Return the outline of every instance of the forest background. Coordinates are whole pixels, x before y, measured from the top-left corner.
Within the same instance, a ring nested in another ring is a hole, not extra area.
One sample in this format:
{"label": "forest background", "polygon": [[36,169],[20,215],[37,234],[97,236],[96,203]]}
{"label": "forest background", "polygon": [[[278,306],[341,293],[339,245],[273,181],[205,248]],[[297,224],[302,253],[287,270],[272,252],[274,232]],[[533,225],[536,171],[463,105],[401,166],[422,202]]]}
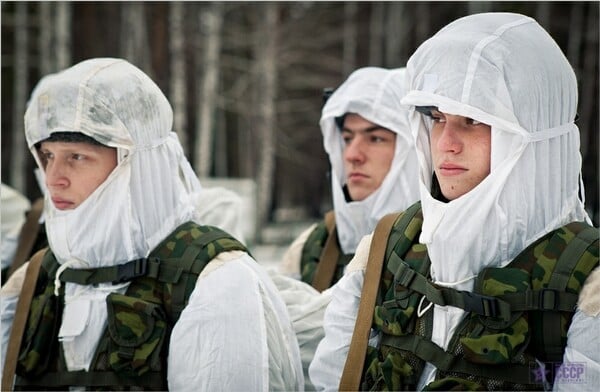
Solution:
{"label": "forest background", "polygon": [[323,88],[338,86],[356,68],[365,66],[402,67],[420,44],[452,20],[473,13],[493,11],[516,12],[534,17],[556,40],[575,70],[579,85],[579,126],[582,138],[583,176],[586,192],[586,205],[597,227],[599,222],[598,126],[599,122],[599,2],[15,2],[1,1],[1,177],[3,182],[19,190],[32,199],[41,195],[33,174],[35,165],[24,140],[23,117],[30,92],[41,77],[91,57],[123,57],[151,76],[170,100],[174,110],[174,128],[183,144],[186,154],[200,178],[240,178],[253,180],[256,185],[257,228],[282,220],[318,220],[331,206],[328,159],[323,149],[319,122]]}

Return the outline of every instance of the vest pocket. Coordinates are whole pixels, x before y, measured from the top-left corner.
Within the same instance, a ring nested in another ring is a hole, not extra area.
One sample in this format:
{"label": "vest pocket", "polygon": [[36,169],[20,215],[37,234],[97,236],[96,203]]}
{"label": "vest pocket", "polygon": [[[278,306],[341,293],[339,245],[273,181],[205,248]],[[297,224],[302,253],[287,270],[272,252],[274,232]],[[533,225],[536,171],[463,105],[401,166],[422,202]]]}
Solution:
{"label": "vest pocket", "polygon": [[[486,364],[500,364],[513,362],[515,358],[525,350],[530,340],[530,329],[526,315],[522,312],[513,312],[509,322],[501,322],[495,318],[472,314],[469,321],[468,334],[460,339],[467,360],[475,363]],[[530,286],[530,274],[523,270],[518,268],[487,268],[479,275],[476,284],[476,290],[483,295],[492,296],[499,296],[503,294],[526,291]]]}
{"label": "vest pocket", "polygon": [[139,299],[115,293],[111,293],[107,298],[108,320],[108,330],[110,337],[108,352],[108,358],[109,364],[114,371],[120,374],[131,377],[140,376],[151,370],[157,370],[161,368],[160,355],[165,337],[167,326],[165,313],[160,305]]}

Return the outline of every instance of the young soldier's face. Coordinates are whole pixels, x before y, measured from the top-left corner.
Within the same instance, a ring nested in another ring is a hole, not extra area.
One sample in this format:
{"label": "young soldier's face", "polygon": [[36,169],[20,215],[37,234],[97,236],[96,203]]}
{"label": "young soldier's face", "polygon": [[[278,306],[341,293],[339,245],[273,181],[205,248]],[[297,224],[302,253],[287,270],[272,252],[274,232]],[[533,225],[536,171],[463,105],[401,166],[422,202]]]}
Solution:
{"label": "young soldier's face", "polygon": [[47,187],[52,201],[57,209],[62,210],[76,209],[92,193],[102,184],[117,165],[117,152],[115,148],[90,144],[83,142],[57,142],[42,142],[39,151],[40,157],[44,166]]}
{"label": "young soldier's face", "polygon": [[466,117],[447,114],[434,110],[430,113],[433,118],[433,127],[431,133],[431,147],[432,163],[443,195],[449,200],[453,200],[468,192],[480,183],[490,172],[491,134],[491,127],[487,125]]}
{"label": "young soldier's face", "polygon": [[360,201],[365,199],[380,187],[390,168],[394,155],[396,143],[396,134],[389,130],[367,120],[357,114],[350,113],[345,116],[342,133],[345,144],[345,148],[343,153],[347,187],[349,194],[353,201]]}

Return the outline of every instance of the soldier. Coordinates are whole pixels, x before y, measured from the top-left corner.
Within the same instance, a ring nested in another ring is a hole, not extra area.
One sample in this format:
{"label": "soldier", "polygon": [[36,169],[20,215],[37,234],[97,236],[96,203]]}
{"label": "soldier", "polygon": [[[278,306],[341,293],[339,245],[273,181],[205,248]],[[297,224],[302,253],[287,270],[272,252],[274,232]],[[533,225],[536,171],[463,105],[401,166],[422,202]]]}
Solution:
{"label": "soldier", "polygon": [[[417,175],[418,171],[416,153],[408,125],[408,110],[399,103],[405,92],[405,69],[392,70],[374,67],[366,67],[354,71],[348,78],[326,101],[320,122],[324,146],[331,163],[331,181],[334,210],[327,213],[324,221],[309,228],[294,241],[284,255],[280,270],[284,276],[271,275],[286,302],[300,346],[307,390],[313,388],[308,377],[308,367],[312,359],[317,345],[323,336],[323,313],[331,297],[328,288],[340,279],[361,238],[373,230],[378,220],[390,212],[401,211],[418,200]],[[316,290],[301,282],[288,278],[290,276],[312,285]]]}
{"label": "soldier", "polygon": [[[467,16],[449,24],[419,47],[408,62],[408,94],[401,102],[412,107],[410,116],[420,164],[420,201],[393,221],[392,234],[383,233],[383,247],[369,246],[381,240],[380,226],[361,242],[345,276],[336,284],[324,321],[325,334],[308,372],[317,389],[418,390],[523,390],[574,387],[569,381],[591,389],[600,382],[598,335],[600,324],[597,288],[600,283],[598,264],[598,233],[584,210],[579,131],[576,125],[577,87],[576,75],[556,43],[535,20],[519,14],[489,13]],[[564,369],[579,380],[564,378]]]}
{"label": "soldier", "polygon": [[25,131],[29,147],[44,174],[48,190],[44,204],[49,251],[36,257],[12,276],[2,290],[1,315],[3,362],[3,391],[11,388],[16,367],[15,389],[87,387],[91,388],[177,390],[302,390],[303,378],[297,343],[284,304],[271,280],[235,238],[215,227],[203,226],[194,207],[195,195],[203,191],[172,130],[172,109],[161,91],[144,73],[124,60],[103,58],[84,61],[62,72],[43,78],[34,90],[25,117]]}
{"label": "soldier", "polygon": [[404,210],[418,199],[417,170],[417,159],[408,124],[408,111],[399,103],[406,91],[404,81],[405,69],[390,70],[374,67],[366,67],[354,71],[348,78],[327,100],[323,109],[320,124],[323,135],[323,143],[331,164],[331,186],[334,210],[327,214],[324,221],[309,228],[296,239],[284,256],[280,272],[299,279],[312,285],[319,291],[325,290],[340,279],[361,238],[373,230],[378,220],[387,213]]}

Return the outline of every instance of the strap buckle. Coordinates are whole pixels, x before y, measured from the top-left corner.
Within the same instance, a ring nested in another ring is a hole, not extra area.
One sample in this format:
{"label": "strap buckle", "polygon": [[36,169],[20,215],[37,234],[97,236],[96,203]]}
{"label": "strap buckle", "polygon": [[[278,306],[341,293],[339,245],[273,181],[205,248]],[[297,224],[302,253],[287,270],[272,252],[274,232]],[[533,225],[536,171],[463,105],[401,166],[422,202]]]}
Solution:
{"label": "strap buckle", "polygon": [[553,310],[557,309],[558,302],[558,298],[557,291],[552,289],[544,288],[540,290],[540,293],[538,299],[538,306],[540,310]]}
{"label": "strap buckle", "polygon": [[129,262],[118,266],[117,271],[117,277],[115,281],[113,281],[114,284],[126,282],[135,278],[146,275],[148,267],[148,263],[146,258],[134,260]]}
{"label": "strap buckle", "polygon": [[406,262],[402,261],[399,265],[394,277],[394,281],[395,285],[400,285],[404,287],[409,288],[416,275],[416,271],[411,268]]}
{"label": "strap buckle", "polygon": [[463,297],[465,306],[465,310],[469,310],[478,314],[490,317],[500,317],[502,316],[499,302],[497,298],[465,291],[463,293]]}

